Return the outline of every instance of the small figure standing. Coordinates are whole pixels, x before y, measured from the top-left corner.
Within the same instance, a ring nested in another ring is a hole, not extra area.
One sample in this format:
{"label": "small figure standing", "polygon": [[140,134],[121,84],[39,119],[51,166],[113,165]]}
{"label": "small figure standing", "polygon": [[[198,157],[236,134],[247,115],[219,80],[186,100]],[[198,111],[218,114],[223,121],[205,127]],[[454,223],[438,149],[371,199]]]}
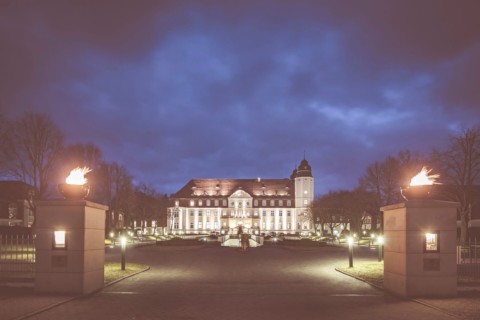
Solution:
{"label": "small figure standing", "polygon": [[247,233],[244,233],[243,228],[242,226],[239,226],[237,234],[239,236],[241,245],[241,251],[246,251],[248,246],[249,237]]}

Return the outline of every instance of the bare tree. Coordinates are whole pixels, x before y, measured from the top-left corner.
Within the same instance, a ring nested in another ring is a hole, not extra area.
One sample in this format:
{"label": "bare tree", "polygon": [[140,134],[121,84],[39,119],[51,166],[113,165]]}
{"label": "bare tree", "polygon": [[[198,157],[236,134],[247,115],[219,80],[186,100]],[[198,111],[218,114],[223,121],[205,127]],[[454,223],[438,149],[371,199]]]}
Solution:
{"label": "bare tree", "polygon": [[344,208],[341,204],[341,198],[340,194],[344,191],[330,191],[328,194],[321,196],[316,197],[313,202],[311,206],[312,217],[315,224],[319,224],[323,234],[326,224],[331,232],[337,227],[341,225],[345,220],[345,212]]}
{"label": "bare tree", "polygon": [[145,222],[148,220],[155,220],[155,214],[157,210],[157,205],[156,196],[157,198],[156,190],[152,187],[143,183],[136,187],[135,186],[134,195],[134,201],[132,214],[134,219],[140,219],[142,231],[144,231],[147,226]]}
{"label": "bare tree", "polygon": [[450,199],[460,203],[459,215],[461,224],[460,240],[463,244],[468,238],[468,225],[470,218],[472,206],[478,202],[478,193],[475,193],[475,185],[480,184],[480,126],[464,130],[461,134],[450,137],[448,146],[445,151],[433,150],[432,157],[439,167],[440,177],[442,181],[447,187],[442,188],[446,196]]}
{"label": "bare tree", "polygon": [[121,227],[120,221],[120,217],[125,217],[132,209],[133,200],[132,198],[133,192],[132,179],[125,167],[124,167],[115,162],[111,163],[103,163],[97,173],[98,185],[98,197],[109,206],[109,210],[107,212],[107,223],[106,230]]}
{"label": "bare tree", "polygon": [[400,191],[400,187],[404,184],[419,171],[423,165],[424,159],[420,154],[412,154],[409,150],[404,151],[400,151],[396,157],[392,156],[387,156],[383,162],[376,162],[368,167],[366,172],[361,178],[359,184],[360,188],[366,191],[374,194],[375,204],[377,210],[376,214],[372,214],[372,227],[376,227],[378,219],[381,215],[379,207],[403,201]]}
{"label": "bare tree", "polygon": [[28,113],[18,119],[9,123],[3,131],[4,144],[0,150],[0,157],[2,161],[3,170],[7,176],[13,177],[33,186],[35,190],[35,196],[38,200],[46,198],[49,192],[49,183],[52,179],[54,166],[60,155],[63,147],[63,134],[54,122],[46,114],[32,113]]}

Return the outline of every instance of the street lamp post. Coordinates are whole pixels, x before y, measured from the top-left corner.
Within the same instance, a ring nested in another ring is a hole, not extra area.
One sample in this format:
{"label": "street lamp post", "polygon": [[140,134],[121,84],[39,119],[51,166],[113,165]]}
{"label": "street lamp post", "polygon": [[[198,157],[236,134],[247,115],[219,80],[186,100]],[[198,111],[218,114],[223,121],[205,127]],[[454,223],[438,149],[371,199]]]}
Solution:
{"label": "street lamp post", "polygon": [[125,236],[122,236],[121,239],[121,270],[125,270],[126,253],[126,249],[127,239]]}
{"label": "street lamp post", "polygon": [[348,243],[349,261],[349,268],[352,268],[353,266],[353,244],[354,242],[353,237],[348,237]]}
{"label": "street lamp post", "polygon": [[377,239],[378,245],[378,260],[379,262],[383,260],[383,250],[384,238],[381,236],[380,235]]}

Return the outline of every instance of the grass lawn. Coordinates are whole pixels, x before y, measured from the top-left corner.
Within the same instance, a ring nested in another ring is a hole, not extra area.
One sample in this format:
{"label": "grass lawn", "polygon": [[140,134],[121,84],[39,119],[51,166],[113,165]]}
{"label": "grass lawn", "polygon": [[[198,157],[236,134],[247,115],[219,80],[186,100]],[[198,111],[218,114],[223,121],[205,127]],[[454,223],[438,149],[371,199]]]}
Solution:
{"label": "grass lawn", "polygon": [[[338,270],[345,273],[373,284],[383,288],[383,278],[384,266],[383,262],[372,262],[354,263],[354,267],[350,268],[347,266],[342,266],[335,268]],[[480,286],[480,279],[462,276],[458,276],[458,286]]]}
{"label": "grass lawn", "polygon": [[383,262],[372,262],[354,263],[353,269],[347,266],[342,266],[335,268],[338,270],[378,286],[383,287],[383,278],[384,266]]}
{"label": "grass lawn", "polygon": [[126,263],[125,270],[121,270],[121,264],[118,262],[106,262],[104,272],[104,281],[106,284],[132,274],[145,270],[147,266],[139,264],[131,263]]}

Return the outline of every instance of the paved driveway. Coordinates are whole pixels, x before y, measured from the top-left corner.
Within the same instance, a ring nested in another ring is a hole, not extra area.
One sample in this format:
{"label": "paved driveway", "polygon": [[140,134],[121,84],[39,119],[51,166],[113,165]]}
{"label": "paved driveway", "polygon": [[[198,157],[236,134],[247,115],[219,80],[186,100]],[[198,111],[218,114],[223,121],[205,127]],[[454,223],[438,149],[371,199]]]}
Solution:
{"label": "paved driveway", "polygon": [[[150,265],[151,270],[121,281],[92,296],[72,301],[35,316],[30,319],[137,319],[279,319],[299,320],[308,319],[432,319],[439,320],[455,318],[434,309],[409,301],[396,299],[364,283],[334,271],[336,265],[349,263],[344,248],[331,247],[307,249],[299,248],[268,247],[252,248],[244,254],[235,248],[213,247],[182,247],[176,248],[151,246],[128,250],[127,260]],[[357,254],[356,259],[367,258],[374,259],[376,252]],[[107,259],[115,259],[116,255],[107,254]]]}

